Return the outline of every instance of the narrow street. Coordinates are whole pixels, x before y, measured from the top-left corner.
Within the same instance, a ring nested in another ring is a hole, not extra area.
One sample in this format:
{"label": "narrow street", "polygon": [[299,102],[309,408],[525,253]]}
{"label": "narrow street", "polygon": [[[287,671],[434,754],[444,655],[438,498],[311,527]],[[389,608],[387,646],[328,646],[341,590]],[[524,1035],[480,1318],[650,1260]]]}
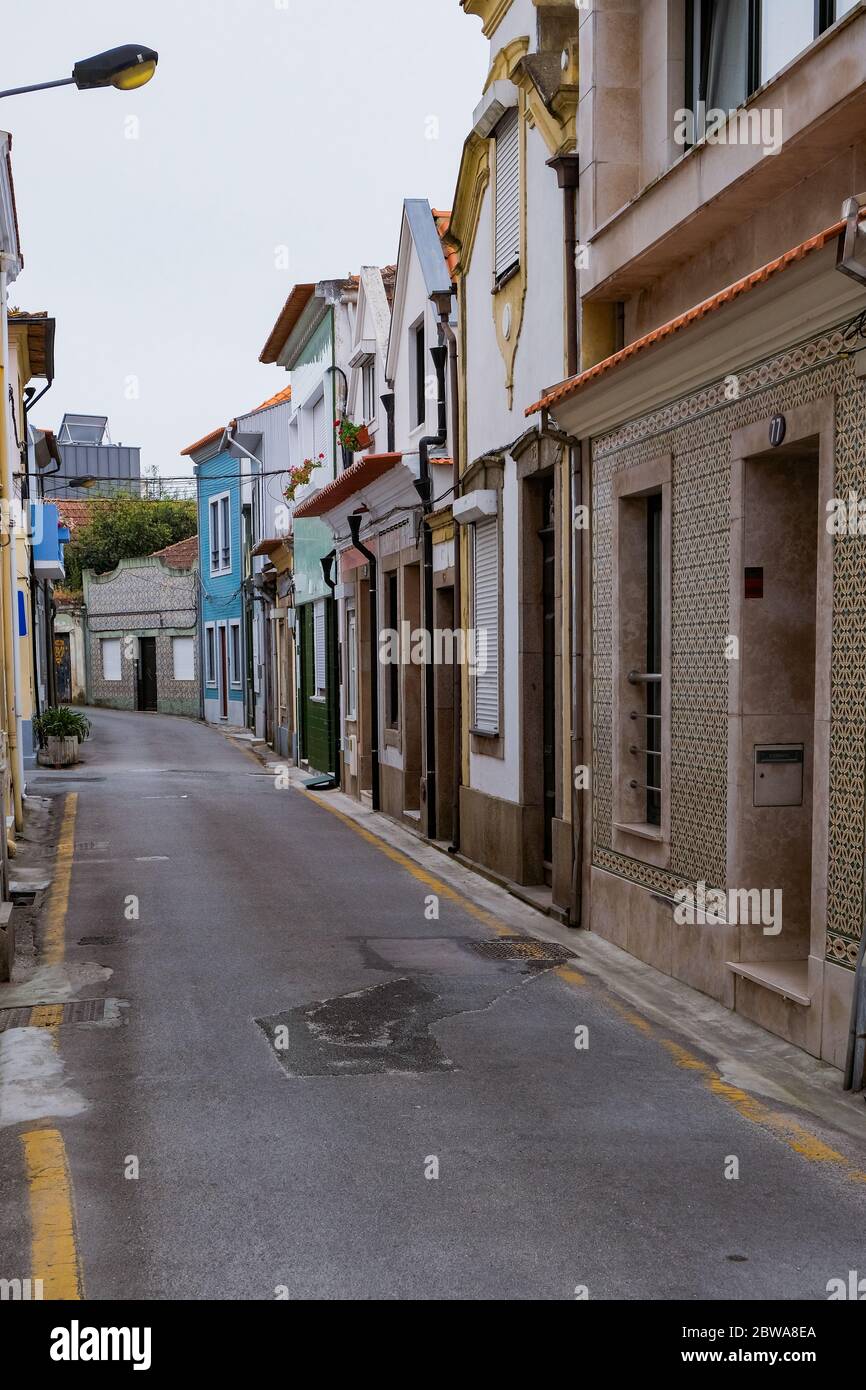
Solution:
{"label": "narrow street", "polygon": [[[35,794],[77,797],[65,821],[74,851],[61,961],[41,981],[68,979],[67,998],[118,1000],[88,1022],[61,1023],[56,1030],[66,1099],[80,1097],[79,1113],[46,1112],[0,1128],[2,1274],[33,1268],[24,1133],[52,1123],[63,1136],[76,1215],[78,1256],[84,1295],[91,1299],[455,1298],[573,1299],[582,1285],[591,1299],[824,1299],[828,1280],[862,1268],[866,1191],[854,1143],[824,1130],[810,1145],[762,1123],[763,1104],[732,1101],[673,1030],[661,1036],[580,971],[583,936],[573,936],[576,959],[562,967],[478,952],[477,943],[502,940],[482,912],[295,788],[277,788],[274,776],[219,732],[182,719],[96,710],[83,762],[70,775],[41,771],[32,780]],[[740,1161],[737,1181],[724,1176],[732,1156]],[[587,1047],[576,1047],[577,1028],[588,1028]]]}

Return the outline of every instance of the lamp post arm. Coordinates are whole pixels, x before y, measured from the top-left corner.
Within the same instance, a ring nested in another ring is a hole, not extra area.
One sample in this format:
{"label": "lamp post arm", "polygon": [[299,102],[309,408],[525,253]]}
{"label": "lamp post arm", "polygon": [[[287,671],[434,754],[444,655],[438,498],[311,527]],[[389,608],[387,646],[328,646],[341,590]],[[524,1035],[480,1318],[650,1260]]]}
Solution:
{"label": "lamp post arm", "polygon": [[74,84],[75,79],[71,77],[69,78],[0,91],[0,99],[7,97],[45,90],[62,86]]}

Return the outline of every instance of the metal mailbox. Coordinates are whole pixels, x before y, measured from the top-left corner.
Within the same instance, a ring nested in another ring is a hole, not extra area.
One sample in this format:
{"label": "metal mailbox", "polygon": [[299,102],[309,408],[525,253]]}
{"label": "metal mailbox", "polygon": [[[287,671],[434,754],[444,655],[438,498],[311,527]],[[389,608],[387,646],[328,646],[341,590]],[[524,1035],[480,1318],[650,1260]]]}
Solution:
{"label": "metal mailbox", "polygon": [[754,806],[761,807],[799,806],[803,804],[804,744],[755,745],[754,760]]}

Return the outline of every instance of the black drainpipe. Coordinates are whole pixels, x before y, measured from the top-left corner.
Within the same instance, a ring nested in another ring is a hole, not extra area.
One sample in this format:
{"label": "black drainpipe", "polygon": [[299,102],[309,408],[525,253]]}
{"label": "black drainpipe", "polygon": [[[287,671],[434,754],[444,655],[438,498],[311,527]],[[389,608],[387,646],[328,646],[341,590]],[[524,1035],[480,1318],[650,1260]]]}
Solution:
{"label": "black drainpipe", "polygon": [[390,388],[387,393],[383,394],[380,398],[385,410],[387,419],[387,451],[392,454],[395,450],[395,392]]}
{"label": "black drainpipe", "polygon": [[424,577],[424,626],[426,634],[427,660],[425,671],[425,753],[427,820],[427,837],[435,840],[437,827],[436,802],[435,672],[433,660],[434,598],[434,572],[432,531],[427,520],[433,505],[429,458],[430,448],[443,446],[448,439],[445,375],[448,351],[444,345],[431,349],[438,385],[438,433],[434,436],[426,436],[419,442],[420,476],[414,484],[422,503],[422,534]]}
{"label": "black drainpipe", "polygon": [[[334,787],[339,787],[341,782],[339,767],[340,713],[339,635],[334,643],[333,659],[329,666],[328,677],[333,686],[334,701],[332,710],[333,720],[333,733],[330,741],[332,765],[331,776]],[[338,607],[335,595],[336,583],[333,572],[337,553],[335,548],[320,560],[324,581],[331,593],[332,611],[332,621],[336,629],[338,618]],[[328,644],[328,629],[326,620],[326,649]]]}
{"label": "black drainpipe", "polygon": [[378,567],[377,556],[360,541],[360,529],[363,518],[361,512],[347,516],[353,546],[367,561],[369,569],[370,674],[371,727],[371,786],[373,811],[380,811],[379,726],[379,639],[378,616]]}

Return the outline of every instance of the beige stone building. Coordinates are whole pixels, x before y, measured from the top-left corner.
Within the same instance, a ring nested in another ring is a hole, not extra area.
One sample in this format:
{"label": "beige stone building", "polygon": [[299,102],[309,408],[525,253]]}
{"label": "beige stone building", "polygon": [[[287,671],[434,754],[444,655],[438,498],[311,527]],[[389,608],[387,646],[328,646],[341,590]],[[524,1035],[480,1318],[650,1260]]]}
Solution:
{"label": "beige stone building", "polygon": [[859,224],[866,179],[866,13],[862,4],[764,0],[763,5],[674,0],[595,1],[581,13],[579,147],[581,369],[529,408],[575,440],[590,523],[575,580],[586,593],[575,708],[582,715],[589,776],[582,803],[581,885],[584,923],[636,955],[841,1068],[845,1063],[854,980],[863,932],[866,723],[866,342],[866,252]]}

